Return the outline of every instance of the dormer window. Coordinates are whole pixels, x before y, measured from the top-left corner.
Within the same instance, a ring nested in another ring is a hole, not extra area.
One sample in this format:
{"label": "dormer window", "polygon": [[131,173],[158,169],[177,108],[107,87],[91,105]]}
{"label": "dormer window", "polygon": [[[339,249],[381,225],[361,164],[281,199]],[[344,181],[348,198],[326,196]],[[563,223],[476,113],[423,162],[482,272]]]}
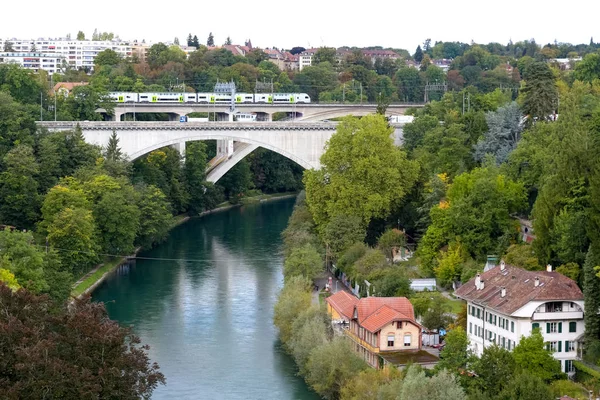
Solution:
{"label": "dormer window", "polygon": [[562,302],[550,302],[545,304],[545,312],[562,312],[562,308],[563,304]]}
{"label": "dormer window", "polygon": [[353,315],[353,319],[358,319],[358,313],[356,308],[355,307]]}

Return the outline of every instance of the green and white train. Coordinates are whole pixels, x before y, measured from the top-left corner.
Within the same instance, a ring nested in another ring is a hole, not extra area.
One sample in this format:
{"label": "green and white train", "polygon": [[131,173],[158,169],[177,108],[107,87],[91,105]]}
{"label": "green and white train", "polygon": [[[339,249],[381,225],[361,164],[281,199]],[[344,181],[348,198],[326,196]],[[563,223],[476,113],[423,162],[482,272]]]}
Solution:
{"label": "green and white train", "polygon": [[[112,92],[108,95],[118,103],[187,103],[210,104],[228,104],[232,103],[232,97],[230,94],[208,93],[185,93],[181,92],[151,93],[117,92]],[[237,93],[234,96],[234,103],[239,104],[302,104],[311,103],[310,97],[305,93]]]}

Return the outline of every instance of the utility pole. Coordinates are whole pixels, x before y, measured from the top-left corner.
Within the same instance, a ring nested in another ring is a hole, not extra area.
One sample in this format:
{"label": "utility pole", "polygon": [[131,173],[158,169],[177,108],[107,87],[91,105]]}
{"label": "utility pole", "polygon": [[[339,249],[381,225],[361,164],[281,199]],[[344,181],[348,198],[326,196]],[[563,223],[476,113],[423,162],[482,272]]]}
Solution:
{"label": "utility pole", "polygon": [[360,103],[362,106],[362,97],[363,91],[362,82],[360,82]]}
{"label": "utility pole", "polygon": [[342,103],[345,103],[345,82],[343,85],[343,94]]}
{"label": "utility pole", "polygon": [[43,121],[43,113],[42,115],[43,109],[43,94],[44,93],[40,92],[40,121]]}

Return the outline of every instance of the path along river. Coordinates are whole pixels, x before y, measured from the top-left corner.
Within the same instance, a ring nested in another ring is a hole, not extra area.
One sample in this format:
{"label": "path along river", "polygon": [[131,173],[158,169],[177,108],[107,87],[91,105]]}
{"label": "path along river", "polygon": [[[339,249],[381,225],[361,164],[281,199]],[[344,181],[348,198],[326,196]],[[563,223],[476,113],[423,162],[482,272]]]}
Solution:
{"label": "path along river", "polygon": [[152,346],[149,353],[152,360],[158,362],[168,382],[154,392],[153,399],[285,399],[312,400],[318,398],[297,375],[293,361],[281,348],[273,321],[273,308],[278,292],[283,285],[281,245],[280,235],[292,211],[295,199],[284,199],[229,210],[193,219],[173,230],[165,243],[138,256],[157,259],[140,259],[132,266],[123,266],[94,292],[93,300],[105,302],[110,316],[125,326],[131,325],[143,342]]}

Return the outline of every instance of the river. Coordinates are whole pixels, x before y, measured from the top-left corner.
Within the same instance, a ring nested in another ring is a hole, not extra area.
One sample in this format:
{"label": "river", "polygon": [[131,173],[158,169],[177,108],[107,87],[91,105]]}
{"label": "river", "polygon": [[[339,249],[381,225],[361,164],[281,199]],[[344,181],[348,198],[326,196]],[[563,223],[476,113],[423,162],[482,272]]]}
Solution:
{"label": "river", "polygon": [[273,308],[278,292],[283,284],[280,232],[286,227],[295,199],[282,199],[233,209],[193,219],[173,230],[164,244],[138,255],[149,259],[138,259],[134,265],[122,267],[95,291],[92,300],[105,302],[110,317],[133,329],[150,348],[149,354],[160,366],[168,385],[159,387],[153,394],[153,399],[280,399],[314,400],[319,398],[298,376],[294,361],[282,350],[273,321]]}

